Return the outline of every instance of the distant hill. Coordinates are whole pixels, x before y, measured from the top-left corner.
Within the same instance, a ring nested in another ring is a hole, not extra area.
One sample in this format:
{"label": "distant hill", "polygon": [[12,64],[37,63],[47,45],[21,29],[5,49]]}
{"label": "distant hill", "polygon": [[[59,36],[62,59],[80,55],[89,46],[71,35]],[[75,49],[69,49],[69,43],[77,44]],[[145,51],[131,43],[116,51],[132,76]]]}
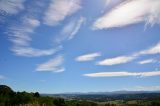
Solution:
{"label": "distant hill", "polygon": [[104,101],[119,100],[152,100],[156,98],[160,98],[160,92],[158,91],[116,91],[114,92],[95,92],[81,93],[77,92],[79,93],[69,93],[53,94],[41,94],[44,96],[56,97],[60,97],[65,99],[74,100],[72,99],[77,100],[82,100],[97,101],[106,102]]}
{"label": "distant hill", "polygon": [[123,90],[125,91],[119,91],[105,92],[69,92],[63,93],[49,94],[41,94],[44,95],[111,95],[124,94],[136,94],[149,93],[160,93],[160,91],[127,91]]}
{"label": "distant hill", "polygon": [[127,91],[123,90],[125,91],[119,91],[105,92],[94,92],[82,93],[83,94],[103,94],[108,95],[121,94],[136,94],[149,93],[160,93],[160,91]]}

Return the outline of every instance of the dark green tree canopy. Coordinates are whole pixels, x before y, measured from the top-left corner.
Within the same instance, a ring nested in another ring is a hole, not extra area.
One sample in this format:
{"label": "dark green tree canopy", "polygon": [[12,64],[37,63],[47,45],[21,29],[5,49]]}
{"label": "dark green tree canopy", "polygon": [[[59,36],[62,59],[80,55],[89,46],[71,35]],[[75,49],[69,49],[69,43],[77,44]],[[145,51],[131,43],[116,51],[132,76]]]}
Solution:
{"label": "dark green tree canopy", "polygon": [[0,85],[0,93],[1,95],[12,94],[14,91],[9,87],[5,85]]}

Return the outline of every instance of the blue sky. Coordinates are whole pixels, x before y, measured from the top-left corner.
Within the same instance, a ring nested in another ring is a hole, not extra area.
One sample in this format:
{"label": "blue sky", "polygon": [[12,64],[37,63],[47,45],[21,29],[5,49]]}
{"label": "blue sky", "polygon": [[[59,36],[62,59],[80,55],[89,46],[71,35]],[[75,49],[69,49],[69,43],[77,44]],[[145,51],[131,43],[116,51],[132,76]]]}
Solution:
{"label": "blue sky", "polygon": [[0,78],[0,83],[11,86],[14,90],[19,91],[25,90],[31,92],[51,93],[74,92],[91,92],[125,90],[160,90],[160,9],[160,0],[80,0],[4,0],[0,0]]}

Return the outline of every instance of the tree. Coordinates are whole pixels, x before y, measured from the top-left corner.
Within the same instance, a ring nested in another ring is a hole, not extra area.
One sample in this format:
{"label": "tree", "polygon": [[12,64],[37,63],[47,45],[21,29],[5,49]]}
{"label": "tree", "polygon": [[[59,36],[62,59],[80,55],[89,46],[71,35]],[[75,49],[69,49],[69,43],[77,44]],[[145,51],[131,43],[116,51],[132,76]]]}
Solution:
{"label": "tree", "polygon": [[38,97],[36,98],[40,97],[40,95],[37,91],[35,94],[34,92],[34,97]]}
{"label": "tree", "polygon": [[57,106],[65,106],[65,102],[64,99],[60,98],[54,98],[53,103]]}

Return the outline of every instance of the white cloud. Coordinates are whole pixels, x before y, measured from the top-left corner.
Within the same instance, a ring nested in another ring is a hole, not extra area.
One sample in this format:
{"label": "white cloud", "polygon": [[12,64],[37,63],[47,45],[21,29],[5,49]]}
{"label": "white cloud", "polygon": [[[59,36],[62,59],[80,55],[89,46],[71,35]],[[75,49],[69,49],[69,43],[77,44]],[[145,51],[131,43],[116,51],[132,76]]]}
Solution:
{"label": "white cloud", "polygon": [[62,72],[66,70],[62,67],[62,65],[64,60],[63,56],[59,55],[55,57],[56,58],[51,59],[48,61],[39,65],[38,66],[36,70],[39,71],[44,72],[48,71],[55,72]]}
{"label": "white cloud", "polygon": [[126,89],[126,90],[133,91],[160,91],[160,86],[137,86],[135,87],[134,87]]}
{"label": "white cloud", "polygon": [[146,60],[140,61],[137,63],[142,64],[146,64],[150,63],[154,63],[158,60],[152,59],[148,59]]}
{"label": "white cloud", "polygon": [[102,55],[99,53],[90,53],[92,54],[87,54],[79,56],[76,58],[76,61],[90,61],[95,59],[97,57]]}
{"label": "white cloud", "polygon": [[86,19],[84,17],[80,17],[78,20],[74,20],[70,21],[66,26],[65,25],[61,32],[59,36],[56,38],[56,42],[61,43],[63,42],[61,41],[69,40],[73,39],[80,29],[82,25],[82,23],[83,25]]}
{"label": "white cloud", "polygon": [[21,19],[24,21],[22,21],[22,25],[14,25],[9,28],[9,36],[10,40],[15,44],[13,45],[20,46],[28,46],[30,41],[31,41],[31,38],[29,34],[33,33],[35,28],[37,28],[40,24],[40,23],[37,19],[25,17],[26,18]]}
{"label": "white cloud", "polygon": [[129,62],[137,58],[136,56],[118,56],[120,57],[116,57],[103,60],[97,63],[99,65],[113,65],[125,63]]}
{"label": "white cloud", "polygon": [[104,72],[94,73],[84,74],[84,76],[91,77],[123,77],[132,76],[145,77],[160,76],[160,71],[156,71],[146,72],[127,72],[124,71],[120,72]]}
{"label": "white cloud", "polygon": [[25,0],[1,0],[0,3],[0,10],[3,11],[4,11],[9,14],[15,14],[19,12],[19,11],[24,9],[24,8],[23,4]]}
{"label": "white cloud", "polygon": [[59,24],[59,22],[63,21],[66,17],[71,15],[76,12],[81,8],[80,3],[81,5],[81,1],[79,0],[52,0],[47,11],[46,11],[44,19],[45,24],[52,26],[54,26],[58,24]]}
{"label": "white cloud", "polygon": [[138,23],[142,22],[146,22],[146,24],[152,24],[150,25],[159,24],[160,22],[160,1],[158,0],[125,0],[127,1],[123,2],[114,8],[109,12],[108,12],[104,15],[101,17],[97,19],[93,26],[93,29],[104,29],[118,27],[123,27],[129,25]]}
{"label": "white cloud", "polygon": [[11,49],[15,54],[19,56],[34,57],[44,56],[51,55],[58,51],[59,49],[60,48],[51,49],[41,50],[43,49],[38,49],[30,47],[20,47],[16,46]]}
{"label": "white cloud", "polygon": [[160,43],[157,43],[155,46],[151,47],[150,48],[139,52],[138,54],[141,55],[154,54],[160,54]]}
{"label": "white cloud", "polygon": [[[97,61],[97,65],[114,65],[127,63],[132,61],[143,55],[144,55],[159,54],[160,52],[160,43],[156,44],[156,45],[145,50],[140,51],[131,55],[125,56],[119,56],[111,58],[109,58],[102,60],[98,62]],[[141,63],[139,64],[143,63],[141,64],[148,62],[153,62],[155,61],[148,60],[146,61],[139,62]]]}
{"label": "white cloud", "polygon": [[13,44],[13,48],[12,46],[11,51],[13,51],[16,55],[21,56],[34,57],[50,55],[54,54],[54,53],[60,49],[60,47],[58,47],[54,49],[44,49],[46,50],[34,48],[30,46],[30,43],[32,39],[31,34],[35,32],[34,31],[39,25],[40,27],[40,23],[37,19],[26,17],[22,18],[22,20],[23,20],[21,25],[11,26],[9,29],[9,39]]}

